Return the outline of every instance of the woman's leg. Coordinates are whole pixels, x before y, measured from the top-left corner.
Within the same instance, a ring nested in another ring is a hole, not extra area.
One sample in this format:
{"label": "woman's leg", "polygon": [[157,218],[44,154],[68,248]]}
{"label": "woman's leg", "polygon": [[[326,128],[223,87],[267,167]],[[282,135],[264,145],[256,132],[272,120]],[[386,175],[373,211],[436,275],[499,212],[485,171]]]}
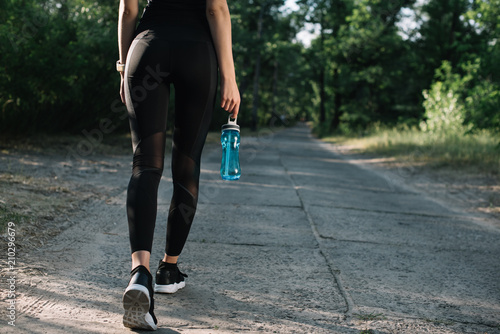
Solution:
{"label": "woman's leg", "polygon": [[142,265],[144,266],[151,272],[149,264],[150,262],[150,258],[151,252],[147,251],[139,250],[141,251],[136,251],[132,253],[132,269],[136,268],[137,266]]}
{"label": "woman's leg", "polygon": [[138,35],[134,40],[128,52],[125,75],[125,96],[129,117],[133,147],[133,168],[127,192],[127,211],[132,257],[132,269],[130,279],[122,299],[124,311],[123,322],[126,327],[141,329],[157,329],[157,320],[154,314],[154,297],[153,278],[150,272],[149,263],[155,225],[157,209],[157,192],[163,169],[166,124],[169,90],[167,82],[168,46],[154,37],[154,33],[146,31]]}
{"label": "woman's leg", "polygon": [[173,65],[172,80],[174,84],[176,104],[175,111],[175,126],[173,138],[172,166],[172,176],[174,189],[169,212],[167,227],[167,237],[164,262],[175,263],[185,244],[196,211],[198,199],[201,155],[208,131],[212,116],[217,85],[217,64],[215,52],[211,41],[192,41],[177,45]]}
{"label": "woman's leg", "polygon": [[130,48],[127,63],[125,92],[131,130],[134,156],[133,161],[133,169],[127,192],[127,211],[132,257],[132,269],[141,264],[149,269],[149,258],[151,253],[157,210],[157,198],[158,186],[162,175],[164,163],[165,137],[169,93],[169,85],[167,81],[168,73],[169,49],[167,45],[154,37],[153,33],[144,32],[135,39]]}

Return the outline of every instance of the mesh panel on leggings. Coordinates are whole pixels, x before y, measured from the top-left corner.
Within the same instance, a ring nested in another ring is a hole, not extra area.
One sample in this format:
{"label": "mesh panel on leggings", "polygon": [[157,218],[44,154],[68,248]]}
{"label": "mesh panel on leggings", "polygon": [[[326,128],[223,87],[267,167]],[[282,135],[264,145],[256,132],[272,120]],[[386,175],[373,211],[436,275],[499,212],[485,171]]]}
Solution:
{"label": "mesh panel on leggings", "polygon": [[200,167],[193,159],[174,148],[172,157],[175,162],[172,166],[172,172],[174,187],[173,194],[168,217],[165,253],[172,256],[178,256],[181,252],[188,236],[197,207]]}

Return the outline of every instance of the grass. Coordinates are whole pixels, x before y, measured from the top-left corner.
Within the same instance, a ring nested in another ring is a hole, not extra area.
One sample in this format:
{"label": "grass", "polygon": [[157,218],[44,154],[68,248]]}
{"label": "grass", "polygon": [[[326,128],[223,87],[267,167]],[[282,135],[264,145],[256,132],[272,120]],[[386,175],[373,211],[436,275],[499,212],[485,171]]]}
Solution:
{"label": "grass", "polygon": [[462,135],[450,133],[446,135],[425,133],[417,129],[387,129],[377,128],[360,137],[336,135],[323,138],[327,142],[348,146],[358,153],[395,157],[395,161],[439,167],[467,168],[494,175],[500,175],[500,136],[487,131],[478,132],[474,134]]}
{"label": "grass", "polygon": [[363,313],[362,314],[358,313],[354,314],[354,315],[357,319],[367,321],[380,320],[385,318],[383,314],[384,313],[371,313],[367,314]]}
{"label": "grass", "polygon": [[0,234],[4,234],[7,230],[7,223],[12,222],[17,226],[22,223],[30,219],[31,217],[27,215],[20,213],[14,211],[9,209],[2,203],[0,203]]}
{"label": "grass", "polygon": [[[352,314],[358,319],[364,321],[368,321],[381,320],[385,319],[385,316],[381,313],[375,313],[371,312],[373,313],[358,313]],[[371,329],[366,328],[362,330],[361,329],[360,334],[374,334],[375,332]]]}

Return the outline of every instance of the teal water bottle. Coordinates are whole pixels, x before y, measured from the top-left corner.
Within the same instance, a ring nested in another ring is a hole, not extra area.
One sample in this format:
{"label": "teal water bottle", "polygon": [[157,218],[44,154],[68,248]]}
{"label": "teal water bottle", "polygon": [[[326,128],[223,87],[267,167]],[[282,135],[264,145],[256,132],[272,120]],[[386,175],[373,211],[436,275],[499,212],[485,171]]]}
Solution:
{"label": "teal water bottle", "polygon": [[239,159],[240,131],[240,127],[236,123],[236,118],[232,122],[230,116],[227,123],[222,126],[221,142],[222,148],[222,159],[220,172],[223,180],[237,180],[240,178],[241,174]]}

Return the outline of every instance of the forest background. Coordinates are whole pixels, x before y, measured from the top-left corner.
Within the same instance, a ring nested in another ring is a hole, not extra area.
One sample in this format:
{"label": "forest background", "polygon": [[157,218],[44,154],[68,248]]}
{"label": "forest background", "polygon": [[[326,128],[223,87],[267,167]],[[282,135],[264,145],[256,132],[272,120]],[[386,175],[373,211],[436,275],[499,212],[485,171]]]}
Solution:
{"label": "forest background", "polygon": [[[459,150],[458,158],[467,163],[481,158],[492,172],[500,169],[499,151],[500,131],[500,0],[297,0],[294,10],[284,6],[285,0],[241,0],[229,2],[232,19],[235,63],[242,99],[240,124],[253,130],[303,120],[309,121],[318,137],[351,138],[378,136],[371,146],[408,151],[408,145],[418,145],[444,158],[452,150]],[[125,134],[128,130],[126,112],[118,96],[119,77],[114,65],[118,58],[117,37],[118,0],[0,0],[0,130],[2,135],[22,136],[35,133],[60,133],[79,134],[99,127]],[[308,46],[297,40],[297,34],[306,27],[316,30]],[[218,130],[228,115],[217,111],[211,129]],[[171,126],[174,112],[169,112]]]}

